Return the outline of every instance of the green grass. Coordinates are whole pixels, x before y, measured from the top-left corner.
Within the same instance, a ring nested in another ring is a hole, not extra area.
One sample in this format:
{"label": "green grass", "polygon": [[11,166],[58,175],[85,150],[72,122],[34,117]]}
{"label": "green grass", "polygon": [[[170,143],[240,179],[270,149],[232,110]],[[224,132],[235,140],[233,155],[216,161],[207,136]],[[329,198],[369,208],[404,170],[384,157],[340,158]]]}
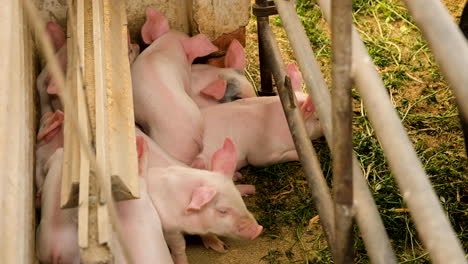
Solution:
{"label": "green grass", "polygon": [[[363,41],[379,72],[405,128],[447,215],[466,252],[468,248],[468,162],[465,152],[454,98],[439,69],[429,48],[401,2],[396,0],[354,0],[353,21]],[[297,247],[306,257],[300,261],[291,251],[288,259],[288,249],[272,247],[266,256],[262,259],[263,263],[328,263],[332,262],[329,250],[324,243],[323,233],[317,232],[311,237],[308,228],[309,220],[317,214],[301,168],[298,161],[264,168],[255,168],[249,167],[243,170],[243,174],[247,175],[246,181],[257,186],[257,193],[251,203],[260,223],[266,227],[265,236],[280,240],[285,235],[284,226],[296,235],[296,243],[291,247]],[[409,213],[402,209],[407,208],[403,200],[375,133],[369,121],[366,111],[361,105],[359,93],[353,89],[354,111],[353,127],[354,141],[354,150],[360,162],[379,210],[396,255],[400,263],[429,263],[429,257],[421,242]],[[331,40],[320,10],[313,0],[297,0],[297,9],[328,84],[330,85]],[[331,175],[330,155],[326,142],[322,139],[314,142],[325,176],[330,185]],[[355,263],[370,263],[357,227],[355,233]],[[281,19],[272,16],[271,20],[276,32],[281,32]],[[258,75],[252,78],[258,82]],[[285,38],[283,34],[277,38]]]}

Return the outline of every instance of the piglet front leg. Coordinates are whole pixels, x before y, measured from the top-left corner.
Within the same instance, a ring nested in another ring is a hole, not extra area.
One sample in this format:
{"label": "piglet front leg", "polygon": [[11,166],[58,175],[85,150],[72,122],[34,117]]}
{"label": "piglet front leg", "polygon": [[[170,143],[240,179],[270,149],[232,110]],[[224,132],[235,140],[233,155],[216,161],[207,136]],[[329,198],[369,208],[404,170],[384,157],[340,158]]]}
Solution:
{"label": "piglet front leg", "polygon": [[188,264],[188,260],[185,252],[186,246],[185,239],[182,233],[178,231],[164,231],[164,236],[169,247],[171,251],[172,259],[173,257],[174,264]]}
{"label": "piglet front leg", "polygon": [[58,148],[46,163],[45,170],[47,173],[43,186],[43,192],[41,204],[41,219],[37,231],[37,252],[38,258],[41,263],[56,263],[79,264],[80,262],[77,234],[77,209],[60,209],[61,176],[63,155],[63,148]]}
{"label": "piglet front leg", "polygon": [[217,252],[222,253],[226,253],[226,251],[227,245],[215,235],[213,234],[207,234],[205,235],[201,235],[201,238],[205,247],[207,248],[211,248]]}

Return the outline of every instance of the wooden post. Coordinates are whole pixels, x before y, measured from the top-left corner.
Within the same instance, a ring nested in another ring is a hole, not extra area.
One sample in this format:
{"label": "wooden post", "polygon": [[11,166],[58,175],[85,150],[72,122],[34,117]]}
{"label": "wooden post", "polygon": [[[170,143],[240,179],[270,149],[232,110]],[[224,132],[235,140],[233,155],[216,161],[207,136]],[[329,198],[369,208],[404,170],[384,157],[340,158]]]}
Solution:
{"label": "wooden post", "polygon": [[35,238],[34,203],[35,198],[34,185],[34,160],[36,131],[35,126],[35,107],[33,96],[35,88],[33,52],[33,45],[29,27],[26,22],[26,17],[19,1],[0,1],[0,70],[0,79],[2,84],[0,88],[0,135],[0,209],[2,213],[0,220],[0,263],[13,263],[22,264],[33,263],[35,258],[34,243]]}
{"label": "wooden post", "polygon": [[352,156],[353,152],[352,123],[352,107],[351,90],[352,86],[351,73],[351,39],[352,17],[352,0],[334,0],[332,3],[332,45],[333,65],[332,72],[333,76],[332,105],[333,145],[332,157],[333,177],[333,186],[335,198],[335,233],[336,249],[335,262],[339,264],[349,263],[353,263],[353,253],[354,239],[352,230],[353,218],[353,183]]}

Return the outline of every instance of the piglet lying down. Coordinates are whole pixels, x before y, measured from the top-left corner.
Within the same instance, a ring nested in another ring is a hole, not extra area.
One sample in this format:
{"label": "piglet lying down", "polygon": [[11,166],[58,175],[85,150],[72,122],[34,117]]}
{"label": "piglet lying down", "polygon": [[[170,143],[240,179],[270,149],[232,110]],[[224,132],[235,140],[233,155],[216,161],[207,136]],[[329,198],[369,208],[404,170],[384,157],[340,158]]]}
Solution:
{"label": "piglet lying down", "polygon": [[[193,167],[202,168],[211,168],[210,158],[219,146],[221,146],[225,137],[231,137],[238,149],[237,156],[237,170],[249,164],[255,166],[265,166],[299,159],[278,95],[270,97],[258,97],[241,99],[236,101],[205,108],[202,112],[205,122],[205,130],[203,140],[204,147],[202,153],[198,155],[192,164]],[[302,112],[309,137],[313,140],[323,135],[319,121],[315,114],[313,105],[308,95],[299,91],[302,80],[300,74],[294,66],[289,65],[288,70],[298,102]]]}

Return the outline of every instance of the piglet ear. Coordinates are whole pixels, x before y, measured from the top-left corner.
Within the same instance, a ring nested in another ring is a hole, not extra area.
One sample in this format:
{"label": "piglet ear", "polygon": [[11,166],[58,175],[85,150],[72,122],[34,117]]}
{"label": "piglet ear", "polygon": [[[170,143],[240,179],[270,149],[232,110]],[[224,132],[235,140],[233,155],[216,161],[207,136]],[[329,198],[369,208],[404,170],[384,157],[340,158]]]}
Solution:
{"label": "piglet ear", "polygon": [[301,91],[301,88],[303,80],[301,72],[299,71],[294,63],[290,63],[287,67],[287,73],[289,77],[291,80],[291,84],[293,91]]}
{"label": "piglet ear", "polygon": [[54,80],[51,78],[46,90],[48,94],[58,94],[58,89],[56,84]]}
{"label": "piglet ear", "polygon": [[302,104],[300,108],[301,113],[302,112],[304,120],[306,120],[314,113],[315,109],[315,107],[313,103],[312,102],[310,95],[308,95],[304,102]]}
{"label": "piglet ear", "polygon": [[138,162],[138,167],[139,175],[142,175],[144,171],[145,168],[147,168],[147,152],[148,148],[147,143],[143,136],[136,136],[136,143]]}
{"label": "piglet ear", "polygon": [[220,100],[225,94],[227,85],[227,81],[224,79],[218,79],[209,84],[207,87],[202,90],[201,89],[201,94],[203,94],[207,96],[215,98],[216,100]]}
{"label": "piglet ear", "polygon": [[214,187],[206,186],[199,186],[194,189],[192,193],[191,200],[189,204],[185,209],[187,213],[189,213],[193,211],[197,211],[201,209],[213,199],[217,193],[217,191]]}
{"label": "piglet ear", "polygon": [[227,137],[226,136],[223,146],[214,153],[211,160],[211,170],[217,172],[227,175],[231,177],[234,175],[236,169],[237,163],[237,153],[235,145],[231,138]]}
{"label": "piglet ear", "polygon": [[54,46],[55,50],[56,51],[60,49],[65,43],[65,34],[62,28],[56,23],[52,22],[48,22],[46,26],[49,36]]}
{"label": "piglet ear", "polygon": [[245,67],[245,53],[244,49],[240,43],[237,39],[233,39],[226,53],[225,60],[225,67],[229,68],[233,68],[239,70],[243,70]]}
{"label": "piglet ear", "polygon": [[44,125],[41,128],[37,136],[37,140],[41,140],[44,139],[46,143],[53,139],[53,137],[61,130],[64,119],[64,115],[62,111],[58,110],[54,113],[48,112],[42,117],[41,122],[42,124],[44,121]]}
{"label": "piglet ear", "polygon": [[187,55],[187,59],[190,65],[191,63],[192,65],[193,60],[198,57],[202,57],[210,54],[211,53],[218,51],[218,48],[214,45],[211,42],[207,36],[203,34],[198,34],[198,35],[182,40],[181,42]]}
{"label": "piglet ear", "polygon": [[162,13],[151,8],[146,8],[146,21],[141,30],[142,39],[146,44],[150,44],[159,37],[169,31],[169,25],[168,20]]}

